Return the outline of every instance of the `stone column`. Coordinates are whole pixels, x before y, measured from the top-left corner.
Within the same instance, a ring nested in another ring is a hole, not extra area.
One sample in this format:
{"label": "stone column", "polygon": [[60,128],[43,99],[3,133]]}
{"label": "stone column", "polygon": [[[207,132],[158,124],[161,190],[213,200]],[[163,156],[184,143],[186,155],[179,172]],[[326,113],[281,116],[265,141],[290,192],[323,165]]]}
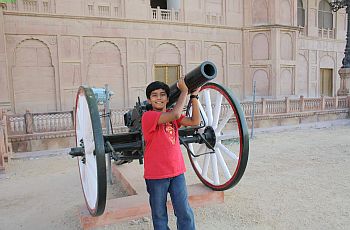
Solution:
{"label": "stone column", "polygon": [[4,27],[4,21],[3,8],[4,10],[6,6],[4,3],[0,3],[0,108],[4,108],[9,109],[11,108],[11,104],[9,95],[8,80],[8,69],[7,62],[6,47],[6,43]]}
{"label": "stone column", "polygon": [[349,90],[350,86],[350,68],[346,68],[342,67],[338,72],[340,76],[340,87],[338,91],[337,90],[337,95],[340,96],[349,96],[350,94]]}

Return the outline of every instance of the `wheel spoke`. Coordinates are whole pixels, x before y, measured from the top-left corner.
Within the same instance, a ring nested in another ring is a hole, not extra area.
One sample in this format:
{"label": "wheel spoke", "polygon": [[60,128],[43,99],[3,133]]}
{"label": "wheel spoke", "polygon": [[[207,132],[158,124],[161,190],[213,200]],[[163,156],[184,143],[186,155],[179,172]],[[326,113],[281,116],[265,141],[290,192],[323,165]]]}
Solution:
{"label": "wheel spoke", "polygon": [[212,126],[214,130],[217,128],[218,123],[220,115],[221,110],[221,106],[223,97],[218,91],[216,94],[216,98],[214,111],[213,116],[213,122]]}
{"label": "wheel spoke", "polygon": [[228,180],[232,177],[232,176],[223,157],[222,156],[221,152],[219,148],[215,148],[215,153],[216,153],[219,164],[223,170],[225,178]]}
{"label": "wheel spoke", "polygon": [[218,148],[228,155],[228,156],[237,161],[238,161],[238,157],[232,152],[228,149],[221,143],[219,143],[221,142],[217,143]]}
{"label": "wheel spoke", "polygon": [[211,126],[213,122],[213,118],[212,107],[210,94],[209,90],[205,90],[204,92],[204,96],[205,100],[206,108],[208,119],[208,125],[210,125]]}
{"label": "wheel spoke", "polygon": [[223,118],[219,124],[218,128],[214,131],[217,133],[220,133],[227,123],[232,116],[233,115],[233,111],[228,111],[230,112],[227,112],[224,118]]}
{"label": "wheel spoke", "polygon": [[216,135],[217,141],[228,140],[239,140],[239,137],[235,135],[234,136],[235,132],[231,131],[233,132],[225,132],[225,133],[221,135],[217,135],[217,137]]}
{"label": "wheel spoke", "polygon": [[210,160],[210,155],[208,154],[207,153],[204,157],[203,168],[202,175],[203,177],[207,177],[208,171]]}
{"label": "wheel spoke", "polygon": [[200,104],[200,100],[199,102],[198,105],[199,103],[199,108],[204,120],[205,124],[208,125],[208,118],[204,109],[201,103]]}
{"label": "wheel spoke", "polygon": [[217,159],[216,154],[210,154],[211,163],[213,175],[214,181],[215,184],[218,185],[220,184],[218,169]]}

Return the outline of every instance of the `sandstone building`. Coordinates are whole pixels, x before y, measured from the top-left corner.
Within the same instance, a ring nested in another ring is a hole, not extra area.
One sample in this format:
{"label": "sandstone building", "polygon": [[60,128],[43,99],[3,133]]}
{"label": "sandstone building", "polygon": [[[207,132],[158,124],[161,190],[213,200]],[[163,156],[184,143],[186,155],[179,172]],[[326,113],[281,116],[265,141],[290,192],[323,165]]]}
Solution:
{"label": "sandstone building", "polygon": [[346,26],[346,14],[344,8],[336,13],[332,13],[327,0],[133,0],[1,0],[0,13],[0,106],[11,110],[15,113],[22,113],[27,109],[33,112],[65,111],[73,109],[77,88],[82,84],[99,87],[107,83],[115,94],[112,99],[112,108],[120,108],[134,106],[138,95],[144,100],[146,84],[156,79],[172,83],[180,76],[188,72],[206,59],[213,61],[219,70],[216,81],[232,89],[241,100],[250,100],[252,96],[252,84],[256,82],[256,96],[265,98],[300,97],[335,96],[339,86],[338,70],[341,66],[345,44]]}

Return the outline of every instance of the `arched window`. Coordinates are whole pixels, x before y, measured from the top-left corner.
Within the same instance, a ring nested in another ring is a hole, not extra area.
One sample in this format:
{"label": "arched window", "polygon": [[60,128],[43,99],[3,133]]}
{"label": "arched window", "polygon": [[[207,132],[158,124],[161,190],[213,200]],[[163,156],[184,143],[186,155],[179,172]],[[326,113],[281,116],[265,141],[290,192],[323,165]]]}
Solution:
{"label": "arched window", "polygon": [[318,28],[323,29],[333,29],[333,16],[331,8],[329,4],[326,0],[322,0],[319,4],[318,17]]}
{"label": "arched window", "polygon": [[303,27],[305,27],[305,9],[304,9],[302,0],[298,0],[297,7],[297,25]]}

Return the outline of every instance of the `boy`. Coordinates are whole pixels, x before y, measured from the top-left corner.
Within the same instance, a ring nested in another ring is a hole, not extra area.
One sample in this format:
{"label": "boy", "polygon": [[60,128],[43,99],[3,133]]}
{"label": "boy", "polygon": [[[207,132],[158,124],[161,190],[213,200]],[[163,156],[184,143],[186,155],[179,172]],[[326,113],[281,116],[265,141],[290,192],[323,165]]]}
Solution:
{"label": "boy", "polygon": [[189,229],[190,230],[195,229],[194,218],[193,211],[189,205],[186,184],[184,174],[186,170],[179,142],[178,128],[182,125],[187,126],[199,125],[200,121],[200,115],[198,101],[199,88],[191,94],[192,106],[192,117],[185,117],[182,112],[186,99],[188,93],[188,89],[182,77],[178,82],[177,86],[181,92],[177,102],[172,110],[167,110],[166,106],[169,100],[169,86],[164,83],[157,81],[153,82],[146,87],[146,94],[148,101],[152,106],[152,110],[144,113],[142,117],[142,129],[145,141],[144,164],[144,176],[146,183],[152,213],[153,225],[155,230],[169,229],[166,203],[167,201],[167,194],[169,191],[177,221],[177,228],[181,230]]}

